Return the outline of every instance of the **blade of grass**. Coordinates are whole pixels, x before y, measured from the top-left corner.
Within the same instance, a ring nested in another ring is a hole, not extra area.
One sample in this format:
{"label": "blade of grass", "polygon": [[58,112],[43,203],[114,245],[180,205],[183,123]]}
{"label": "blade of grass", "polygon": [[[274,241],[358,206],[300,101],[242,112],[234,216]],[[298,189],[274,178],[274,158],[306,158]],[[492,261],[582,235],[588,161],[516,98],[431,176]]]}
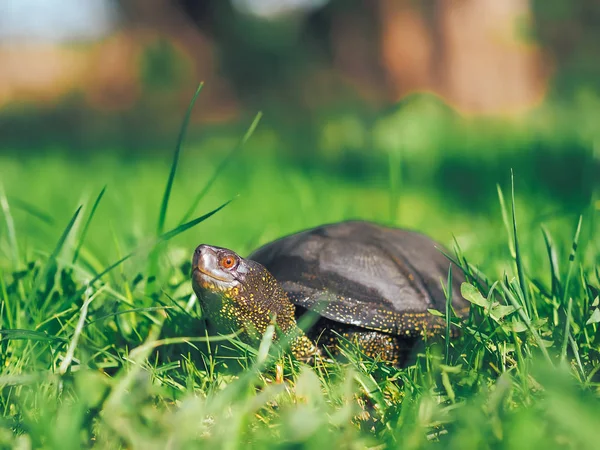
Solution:
{"label": "blade of grass", "polygon": [[562,297],[561,292],[562,287],[560,279],[560,272],[558,260],[554,244],[549,233],[545,227],[542,224],[541,227],[547,251],[550,264],[551,278],[551,293],[553,309],[552,310],[552,319],[555,326],[559,324],[559,308]]}
{"label": "blade of grass", "polygon": [[13,260],[14,267],[17,268],[19,263],[19,254],[18,243],[16,238],[16,234],[15,225],[4,190],[2,186],[0,186],[0,206],[2,209],[7,227],[7,232],[8,238]]}
{"label": "blade of grass", "polygon": [[78,260],[79,253],[84,241],[87,234],[88,228],[94,215],[97,208],[106,190],[106,186],[104,186],[99,194],[96,199],[93,205],[89,215],[86,221],[82,230],[81,235],[73,256],[72,262],[73,264]]}
{"label": "blade of grass", "polygon": [[69,342],[65,339],[57,336],[50,335],[44,332],[30,330],[24,329],[4,329],[0,331],[0,341],[7,340],[25,340],[40,341],[55,342],[64,343]]}
{"label": "blade of grass", "polygon": [[569,262],[566,279],[564,285],[564,289],[562,301],[563,306],[566,302],[568,294],[574,262],[577,251],[582,222],[583,217],[584,216],[580,215],[574,238],[573,238],[571,251],[569,257]]}
{"label": "blade of grass", "polygon": [[90,304],[103,289],[99,289],[85,300],[80,310],[80,316],[65,355],[58,369],[58,374],[64,375],[70,366],[73,359],[76,348],[87,317],[88,309]]}
{"label": "blade of grass", "polygon": [[197,218],[180,225],[171,230],[160,235],[158,239],[159,242],[166,241],[171,239],[177,235],[184,232],[202,222],[210,217],[222,209],[229,204],[233,200],[229,200],[214,210]]}
{"label": "blade of grass", "polygon": [[525,276],[522,258],[519,246],[516,215],[514,180],[514,174],[511,168],[511,194],[512,216],[513,233],[515,256],[519,281],[523,295],[523,298],[529,317],[532,317],[532,309],[531,300],[529,294],[529,290],[527,286]]}
{"label": "blade of grass", "polygon": [[503,222],[507,233],[508,241],[508,245],[512,258],[516,258],[515,251],[512,239],[510,238],[511,234],[506,205],[503,193],[501,188],[499,184],[497,184],[497,189],[501,210]]}
{"label": "blade of grass", "polygon": [[15,197],[11,196],[10,202],[15,208],[20,209],[25,212],[36,218],[49,225],[54,225],[55,221],[52,216],[42,211],[38,208],[27,202]]}
{"label": "blade of grass", "polygon": [[550,264],[551,274],[551,289],[552,295],[558,299],[560,295],[559,291],[560,289],[560,273],[558,260],[554,245],[550,235],[546,228],[542,225],[541,227],[547,251]]}
{"label": "blade of grass", "polygon": [[220,163],[213,173],[211,177],[196,196],[192,202],[186,213],[185,213],[180,221],[181,224],[188,220],[192,215],[202,199],[210,189],[218,177],[227,166],[232,159],[234,155],[238,153],[244,146],[249,139],[253,134],[259,123],[262,117],[262,112],[258,112],[253,121],[243,137],[240,141]]}
{"label": "blade of grass", "polygon": [[61,251],[67,238],[69,235],[77,219],[82,208],[82,205],[80,205],[74,214],[64,230],[55,248],[51,254],[48,261],[47,265],[54,264],[56,263],[57,258]]}
{"label": "blade of grass", "polygon": [[[30,307],[39,306],[34,304],[33,300],[42,283],[56,264],[56,260],[62,249],[66,240],[70,233],[77,219],[82,208],[81,204],[74,214],[61,235],[58,242],[50,256],[44,268],[37,277],[28,299],[28,303]],[[40,310],[44,310],[48,299],[46,299],[40,309]]]}
{"label": "blade of grass", "polygon": [[[166,183],[157,223],[157,235],[161,235],[164,230],[168,206],[183,142],[190,120],[194,104],[200,93],[204,84],[202,81],[197,88],[191,100],[184,117],[176,144],[171,165],[169,176]],[[149,295],[153,287],[156,277],[160,247],[156,247],[150,254],[148,258],[148,282],[146,286],[146,295]]]}
{"label": "blade of grass", "polygon": [[445,343],[445,364],[449,366],[449,356],[450,334],[450,317],[452,301],[452,291],[453,293],[452,284],[452,264],[450,264],[448,271],[447,285],[446,296],[446,312],[445,310],[446,318],[446,330]]}
{"label": "blade of grass", "polygon": [[567,345],[569,341],[570,331],[570,324],[572,312],[572,298],[569,298],[566,315],[565,322],[565,328],[563,341],[561,349],[561,354],[560,358],[561,364],[565,364],[567,349]]}
{"label": "blade of grass", "polygon": [[579,349],[577,343],[573,337],[572,334],[569,334],[569,342],[577,363],[577,365],[582,377],[581,381],[582,381],[586,380],[586,376],[585,371],[582,364],[581,358],[579,353]]}
{"label": "blade of grass", "polygon": [[157,235],[163,234],[169,200],[180,155],[182,144],[187,130],[193,107],[203,87],[204,83],[200,83],[195,92],[189,105],[184,118],[177,141],[169,175],[165,188],[158,219],[157,230]]}

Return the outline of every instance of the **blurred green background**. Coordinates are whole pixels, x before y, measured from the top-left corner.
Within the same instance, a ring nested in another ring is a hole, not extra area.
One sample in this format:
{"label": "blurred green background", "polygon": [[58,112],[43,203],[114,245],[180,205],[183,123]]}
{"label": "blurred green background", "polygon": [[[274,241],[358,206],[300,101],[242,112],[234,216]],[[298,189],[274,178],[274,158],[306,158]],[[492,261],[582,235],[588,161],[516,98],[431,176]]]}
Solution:
{"label": "blurred green background", "polygon": [[[507,189],[514,169],[521,230],[543,249],[539,224],[574,227],[578,215],[598,212],[600,121],[599,5],[593,1],[446,1],[239,0],[235,1],[151,0],[7,0],[0,22],[0,177],[21,235],[26,236],[31,259],[54,240],[79,203],[90,204],[104,185],[108,189],[89,233],[88,253],[105,265],[155,231],[160,203],[184,113],[198,83],[205,81],[184,143],[166,224],[174,227],[222,163],[227,163],[194,212],[196,216],[234,197],[236,201],[198,228],[175,239],[183,260],[199,241],[232,247],[243,253],[282,234],[329,221],[360,217],[420,229],[449,244],[455,235],[474,263],[488,265],[508,254],[496,186]],[[247,144],[232,154],[258,110],[263,117]],[[592,238],[598,221],[591,220],[585,233]],[[8,255],[8,246],[4,240],[1,249]],[[568,247],[571,231],[563,244]]]}

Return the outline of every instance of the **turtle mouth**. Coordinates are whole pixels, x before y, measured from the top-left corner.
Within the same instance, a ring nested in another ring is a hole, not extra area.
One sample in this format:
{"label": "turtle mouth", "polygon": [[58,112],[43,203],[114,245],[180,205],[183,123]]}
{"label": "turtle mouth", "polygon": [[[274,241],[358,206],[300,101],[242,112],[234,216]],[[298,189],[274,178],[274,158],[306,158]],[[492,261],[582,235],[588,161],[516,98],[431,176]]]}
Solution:
{"label": "turtle mouth", "polygon": [[212,279],[227,283],[233,281],[230,279],[226,279],[228,278],[221,277],[213,273],[207,271],[201,267],[197,266],[194,269],[195,272],[198,272],[203,275],[211,279]]}

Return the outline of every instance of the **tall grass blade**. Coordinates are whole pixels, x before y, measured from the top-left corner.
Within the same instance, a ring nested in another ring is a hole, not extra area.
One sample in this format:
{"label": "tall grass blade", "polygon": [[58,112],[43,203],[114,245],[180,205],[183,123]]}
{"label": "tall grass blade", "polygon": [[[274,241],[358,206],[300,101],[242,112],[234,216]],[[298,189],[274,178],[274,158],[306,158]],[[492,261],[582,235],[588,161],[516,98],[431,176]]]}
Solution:
{"label": "tall grass blade", "polygon": [[35,206],[21,199],[11,196],[10,200],[12,205],[17,209],[21,210],[49,225],[54,225],[56,222],[52,216],[41,210]]}
{"label": "tall grass blade", "polygon": [[569,298],[567,309],[567,312],[565,320],[565,327],[563,341],[561,349],[561,353],[560,358],[561,364],[565,362],[566,358],[567,350],[567,346],[569,341],[570,333],[570,325],[572,313],[572,302],[573,304],[572,298]]}
{"label": "tall grass blade", "polygon": [[255,131],[262,117],[262,112],[258,112],[253,121],[243,137],[240,141],[220,163],[215,170],[210,178],[199,193],[195,197],[187,211],[179,222],[181,224],[187,221],[192,215],[200,202],[229,163],[238,152],[244,147],[246,143]]}
{"label": "tall grass blade", "polygon": [[528,288],[525,276],[523,263],[519,245],[516,215],[514,180],[514,174],[511,169],[511,194],[512,216],[513,235],[515,256],[518,276],[521,289],[526,309],[530,317],[532,317],[532,306]]}
{"label": "tall grass blade", "polygon": [[7,228],[7,232],[9,244],[11,251],[13,260],[13,264],[16,269],[19,263],[19,251],[18,244],[16,236],[16,231],[14,222],[9,206],[7,199],[2,186],[0,186],[0,206],[2,210],[4,215]]}
{"label": "tall grass blade", "polygon": [[579,239],[582,223],[583,216],[580,215],[578,223],[574,237],[572,243],[572,247],[569,256],[569,262],[566,279],[564,283],[564,289],[562,303],[564,305],[568,296],[574,263],[577,252]]}
{"label": "tall grass blade", "polygon": [[515,252],[513,240],[511,238],[511,232],[506,205],[503,193],[501,188],[499,184],[497,184],[497,190],[501,211],[503,222],[506,230],[508,241],[508,245],[511,256],[514,258],[516,257]]}
{"label": "tall grass blade", "polygon": [[30,330],[24,329],[4,329],[0,331],[0,341],[5,340],[27,340],[38,341],[55,342],[64,343],[68,342],[67,340],[58,336],[50,335],[44,332]]}
{"label": "tall grass blade", "polygon": [[[56,260],[62,249],[66,240],[70,233],[77,219],[82,208],[81,204],[70,220],[59,239],[44,268],[38,275],[36,281],[35,279],[34,287],[31,291],[29,296],[28,303],[30,306],[34,306],[32,302],[37,292],[41,285],[46,279],[48,275],[56,265]],[[43,310],[46,305],[47,298],[41,309]]]}
{"label": "tall grass blade", "polygon": [[77,260],[82,246],[88,231],[89,226],[97,208],[106,190],[106,186],[104,186],[95,201],[88,217],[86,221],[82,230],[81,235],[73,256],[72,262],[74,265]]}
{"label": "tall grass blade", "polygon": [[185,114],[176,145],[174,154],[168,179],[166,184],[160,209],[157,227],[157,235],[163,234],[168,205],[176,171],[183,141],[187,130],[193,107],[203,87],[204,83],[202,82],[198,86]]}
{"label": "tall grass blade", "polygon": [[541,227],[547,251],[550,264],[551,274],[551,289],[552,295],[558,299],[560,295],[560,273],[558,260],[555,248],[553,242],[549,233],[546,228],[542,225]]}
{"label": "tall grass blade", "polygon": [[47,264],[55,264],[58,256],[63,248],[64,244],[72,229],[82,209],[82,205],[80,205],[74,214],[64,230],[56,246],[50,256]]}
{"label": "tall grass blade", "polygon": [[[168,206],[180,155],[183,142],[195,102],[201,91],[204,83],[202,81],[197,88],[190,102],[183,121],[177,141],[171,165],[169,176],[165,188],[159,214],[157,225],[157,235],[161,235],[164,231]],[[155,279],[155,275],[157,271],[158,261],[160,251],[158,247],[149,255],[148,272],[148,277],[149,281],[146,287],[146,295],[150,294]]]}
{"label": "tall grass blade", "polygon": [[73,359],[76,348],[78,344],[81,333],[84,327],[88,312],[89,305],[101,290],[98,290],[83,303],[80,312],[80,316],[65,355],[57,371],[62,375],[65,374],[70,366]]}
{"label": "tall grass blade", "polygon": [[167,241],[206,220],[229,204],[233,200],[229,200],[217,208],[206,214],[197,218],[180,225],[169,231],[164,233],[158,237],[158,242]]}
{"label": "tall grass blade", "polygon": [[453,293],[452,284],[452,264],[450,264],[448,271],[447,283],[446,296],[446,307],[445,316],[446,321],[445,350],[445,364],[449,366],[449,357],[450,335],[450,325],[451,321],[450,319],[452,300],[452,291]]}
{"label": "tall grass blade", "polygon": [[582,380],[586,380],[586,375],[581,359],[578,346],[577,343],[573,337],[571,333],[569,335],[569,341],[572,351],[575,356],[576,362],[582,378]]}

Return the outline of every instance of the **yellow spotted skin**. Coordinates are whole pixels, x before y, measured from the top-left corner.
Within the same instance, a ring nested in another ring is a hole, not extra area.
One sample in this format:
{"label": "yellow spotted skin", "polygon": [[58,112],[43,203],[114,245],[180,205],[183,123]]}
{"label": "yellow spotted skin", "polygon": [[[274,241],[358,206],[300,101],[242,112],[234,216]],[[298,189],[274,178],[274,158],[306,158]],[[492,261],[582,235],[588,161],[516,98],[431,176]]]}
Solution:
{"label": "yellow spotted skin", "polygon": [[279,331],[291,337],[291,350],[298,359],[307,360],[320,352],[313,341],[309,339],[297,325],[295,315],[295,305],[290,302],[285,292],[274,278],[259,263],[251,266],[244,283],[237,286],[225,289],[216,283],[202,279],[193,279],[193,286],[201,302],[205,313],[216,328],[225,333],[242,331],[240,337],[248,343],[256,343],[262,336],[270,324],[274,323]]}

